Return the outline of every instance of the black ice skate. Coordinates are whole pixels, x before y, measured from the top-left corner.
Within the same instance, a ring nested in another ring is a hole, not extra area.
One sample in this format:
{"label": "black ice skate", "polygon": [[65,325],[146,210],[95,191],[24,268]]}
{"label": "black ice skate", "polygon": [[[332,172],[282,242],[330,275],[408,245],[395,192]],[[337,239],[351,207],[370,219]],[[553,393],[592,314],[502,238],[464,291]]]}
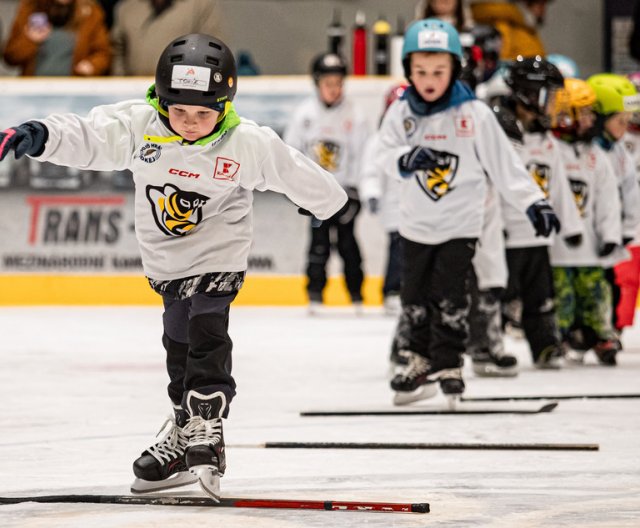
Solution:
{"label": "black ice skate", "polygon": [[222,428],[222,415],[226,407],[226,396],[221,392],[216,392],[210,395],[201,394],[192,390],[187,393],[185,400],[185,405],[190,417],[185,429],[189,437],[185,458],[189,471],[196,476],[203,490],[215,500],[219,502],[220,494],[220,477],[224,474],[226,467],[225,447]]}
{"label": "black ice skate", "polygon": [[471,355],[473,371],[476,375],[483,377],[512,377],[517,376],[517,358],[509,354],[503,353],[499,354],[495,353],[488,349],[484,348],[480,349],[472,350],[470,354]]}
{"label": "black ice skate", "polygon": [[554,345],[550,345],[539,353],[537,357],[534,357],[534,366],[539,369],[560,369],[562,365],[563,356],[570,361],[579,362],[571,358],[571,353],[581,354],[580,359],[584,354],[583,352],[571,350],[567,347],[565,351],[561,346]]}
{"label": "black ice skate", "polygon": [[618,352],[622,348],[620,343],[616,338],[611,340],[600,340],[594,345],[593,349],[597,357],[600,364],[608,366],[616,366],[617,364],[616,356]]}
{"label": "black ice skate", "polygon": [[195,483],[197,479],[188,470],[184,457],[188,439],[184,429],[188,415],[181,407],[174,407],[174,417],[170,417],[163,425],[159,434],[170,424],[170,427],[161,439],[142,453],[140,457],[133,463],[133,472],[136,477],[131,486],[131,491],[135,493],[143,493],[162,490]]}

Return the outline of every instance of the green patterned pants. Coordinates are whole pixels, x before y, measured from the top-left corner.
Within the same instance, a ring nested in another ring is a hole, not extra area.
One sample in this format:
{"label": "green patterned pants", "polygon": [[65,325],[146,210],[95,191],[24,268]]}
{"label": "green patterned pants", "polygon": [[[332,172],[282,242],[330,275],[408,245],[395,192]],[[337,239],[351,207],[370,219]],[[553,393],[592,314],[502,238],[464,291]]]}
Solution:
{"label": "green patterned pants", "polygon": [[554,267],[553,271],[556,305],[556,314],[558,321],[558,326],[563,339],[567,337],[571,329],[582,327],[590,328],[601,339],[611,339],[613,335],[613,328],[611,323],[612,295],[610,286],[606,280],[603,268],[599,267]]}

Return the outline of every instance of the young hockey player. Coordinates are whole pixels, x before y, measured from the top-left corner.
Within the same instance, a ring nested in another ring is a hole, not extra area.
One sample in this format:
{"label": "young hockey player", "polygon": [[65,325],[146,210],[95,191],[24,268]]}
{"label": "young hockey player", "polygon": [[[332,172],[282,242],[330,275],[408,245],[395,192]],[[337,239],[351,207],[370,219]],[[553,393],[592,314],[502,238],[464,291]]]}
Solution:
{"label": "young hockey player", "polygon": [[458,34],[450,24],[433,18],[412,23],[406,31],[402,55],[405,74],[411,85],[400,100],[389,109],[377,134],[380,147],[368,162],[403,178],[400,193],[400,233],[403,239],[402,305],[410,322],[409,363],[390,383],[399,404],[434,395],[439,381],[442,392],[448,395],[460,395],[464,389],[461,371],[461,354],[465,349],[467,336],[468,280],[476,243],[482,229],[487,189],[487,174],[499,191],[528,213],[539,234],[546,236],[559,227],[557,218],[540,190],[531,180],[489,108],[477,100],[467,87],[457,80],[461,67],[462,50]]}
{"label": "young hockey player", "polygon": [[39,121],[30,121],[0,133],[0,160],[13,150],[18,158],[26,154],[36,160],[95,170],[131,169],[135,184],[135,226],[145,273],[152,288],[163,297],[163,342],[169,379],[168,392],[174,411],[170,431],[135,460],[133,492],[146,492],[199,481],[204,489],[215,498],[219,495],[219,480],[226,468],[222,419],[227,417],[236,385],[231,373],[231,340],[228,334],[229,307],[243,283],[252,233],[252,190],[270,190],[285,193],[291,200],[323,220],[332,216],[346,203],[346,195],[331,175],[281,141],[274,131],[238,117],[232,103],[237,87],[236,63],[230,50],[221,40],[201,33],[179,37],[168,45],[158,61],[154,86],[149,89],[146,101],[138,100],[96,107],[85,118],[73,114],[53,115]]}
{"label": "young hockey player", "polygon": [[[563,77],[556,67],[540,57],[526,58],[520,57],[508,66],[505,80],[512,94],[502,99],[503,112],[510,112],[522,134],[517,150],[523,163],[560,218],[563,239],[570,245],[580,243],[583,229],[566,174],[558,142],[547,132],[550,124],[549,117],[556,94],[563,86]],[[534,365],[540,368],[559,368],[563,354],[556,319],[554,305],[553,277],[549,257],[549,248],[553,238],[539,238],[533,230],[525,214],[503,199],[502,207],[505,227],[505,239],[509,281],[503,300],[506,306],[515,301],[522,301],[521,325],[530,348]]]}
{"label": "young hockey player", "polygon": [[323,293],[327,280],[326,266],[330,256],[331,247],[335,242],[339,254],[343,261],[346,285],[352,302],[357,308],[362,304],[362,291],[363,275],[361,255],[354,231],[356,218],[361,208],[357,190],[360,174],[360,162],[368,132],[366,121],[351,100],[344,96],[344,80],[347,73],[346,63],[339,55],[324,52],[312,61],[311,72],[316,88],[316,95],[303,103],[295,112],[284,134],[285,142],[297,149],[335,176],[349,196],[349,207],[311,231],[311,240],[308,252],[307,274],[308,278],[307,288],[310,304],[310,310],[313,314],[323,302]]}
{"label": "young hockey player", "polygon": [[[618,329],[617,308],[620,300],[621,292],[613,265],[626,260],[631,254],[624,248],[634,239],[640,220],[640,191],[638,184],[635,163],[626,149],[622,140],[628,128],[633,112],[640,111],[640,98],[633,83],[626,77],[614,74],[603,73],[592,76],[587,81],[596,94],[597,99],[594,108],[596,115],[596,141],[606,153],[618,180],[619,195],[621,199],[622,225],[622,237],[623,245],[618,247],[605,262],[605,274],[612,290],[612,320],[614,328]],[[617,340],[618,349],[622,348],[621,342]]]}
{"label": "young hockey player", "polygon": [[593,140],[594,115],[592,108],[596,101],[596,96],[592,88],[584,81],[577,79],[566,79],[564,88],[558,95],[554,119],[553,132],[561,141],[560,146],[565,168],[583,224],[584,233],[582,243],[574,247],[561,237],[556,237],[551,252],[559,329],[565,350],[565,357],[570,360],[582,360],[585,351],[593,348],[600,361],[606,364],[614,364],[617,349],[611,321],[611,292],[602,267],[603,259],[611,254],[622,243],[621,210],[617,179],[604,152]]}

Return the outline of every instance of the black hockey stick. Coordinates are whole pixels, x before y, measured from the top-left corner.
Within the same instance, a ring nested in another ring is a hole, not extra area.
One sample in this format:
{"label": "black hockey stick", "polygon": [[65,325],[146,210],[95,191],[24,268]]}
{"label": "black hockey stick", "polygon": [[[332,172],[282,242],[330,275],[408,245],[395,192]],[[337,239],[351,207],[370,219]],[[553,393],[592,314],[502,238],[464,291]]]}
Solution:
{"label": "black hockey stick", "polygon": [[300,412],[300,416],[307,417],[330,416],[396,416],[401,415],[405,416],[410,415],[469,415],[478,414],[482,415],[489,414],[534,414],[550,412],[558,406],[557,402],[552,402],[532,409],[512,408],[491,408],[475,409],[469,408],[465,409],[462,405],[455,409],[436,409],[412,408],[406,409],[398,408],[386,410],[332,410],[306,411]]}
{"label": "black hockey stick", "polygon": [[480,402],[503,401],[523,401],[546,400],[561,400],[584,399],[635,399],[640,398],[640,394],[636,393],[630,393],[626,394],[585,394],[563,395],[543,395],[521,396],[497,396],[475,397],[462,397],[461,402]]}
{"label": "black hockey stick", "polygon": [[599,451],[599,444],[544,443],[394,443],[360,442],[266,442],[261,444],[227,445],[227,448],[256,448],[279,449],[378,449],[401,450],[504,450],[569,451]]}
{"label": "black hockey stick", "polygon": [[396,503],[374,502],[336,501],[236,498],[222,498],[217,502],[210,498],[205,497],[130,495],[50,495],[48,496],[11,497],[0,497],[0,504],[14,504],[26,502],[49,503],[70,503],[117,504],[173,506],[220,507],[317,510],[338,511],[368,511],[383,512],[428,513],[430,508],[428,503]]}

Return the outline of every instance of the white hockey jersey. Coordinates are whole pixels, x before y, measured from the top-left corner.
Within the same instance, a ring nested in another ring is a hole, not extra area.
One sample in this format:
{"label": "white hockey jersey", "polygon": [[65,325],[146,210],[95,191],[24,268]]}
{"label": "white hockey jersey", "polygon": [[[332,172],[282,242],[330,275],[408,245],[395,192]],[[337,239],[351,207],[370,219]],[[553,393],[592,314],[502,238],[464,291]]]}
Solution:
{"label": "white hockey jersey", "polygon": [[617,179],[604,151],[594,143],[586,144],[582,143],[570,144],[560,141],[558,145],[560,149],[566,172],[583,224],[583,241],[579,247],[568,247],[563,237],[556,237],[550,252],[552,266],[562,267],[595,266],[603,266],[604,260],[597,254],[605,243],[621,244],[622,235],[620,202],[619,197]]}
{"label": "white hockey jersey", "polygon": [[391,170],[395,179],[400,179],[397,163],[399,158],[416,146],[425,146],[439,152],[440,166],[433,170],[416,172],[410,177],[402,180],[400,190],[400,234],[407,239],[424,244],[439,244],[455,238],[479,238],[482,230],[487,192],[487,176],[491,179],[500,194],[522,211],[544,196],[532,180],[491,111],[483,102],[472,100],[425,117],[416,116],[411,110],[408,101],[401,99],[390,107],[377,134],[380,147],[364,164],[373,165],[365,170]]}
{"label": "white hockey jersey", "polygon": [[328,108],[320,102],[317,96],[306,100],[297,108],[283,136],[285,142],[301,152],[332,174],[343,187],[358,187],[360,179],[361,160],[366,140],[370,132],[368,123],[362,113],[350,99],[344,98],[340,103]]}
{"label": "white hockey jersey", "polygon": [[[561,230],[558,236],[565,237],[581,234],[584,230],[565,170],[558,142],[550,133],[545,134],[537,133],[524,133],[523,144],[516,146],[516,150],[535,183],[536,182],[547,199],[551,204],[561,224]],[[549,237],[536,237],[534,229],[526,214],[503,199],[502,206],[505,228],[507,248],[519,248],[545,246],[552,246],[554,234]]]}
{"label": "white hockey jersey", "polygon": [[140,246],[144,271],[148,277],[159,280],[177,279],[209,272],[246,271],[252,235],[252,190],[270,190],[286,194],[295,204],[312,212],[320,219],[328,219],[346,203],[346,194],[332,175],[286,144],[270,129],[239,118],[231,108],[220,131],[193,144],[186,144],[162,123],[155,108],[144,101],[127,101],[119,104],[95,107],[85,118],[72,114],[52,115],[42,121],[50,132],[43,154],[35,159],[84,169],[103,170],[131,169],[135,184],[135,229]]}

